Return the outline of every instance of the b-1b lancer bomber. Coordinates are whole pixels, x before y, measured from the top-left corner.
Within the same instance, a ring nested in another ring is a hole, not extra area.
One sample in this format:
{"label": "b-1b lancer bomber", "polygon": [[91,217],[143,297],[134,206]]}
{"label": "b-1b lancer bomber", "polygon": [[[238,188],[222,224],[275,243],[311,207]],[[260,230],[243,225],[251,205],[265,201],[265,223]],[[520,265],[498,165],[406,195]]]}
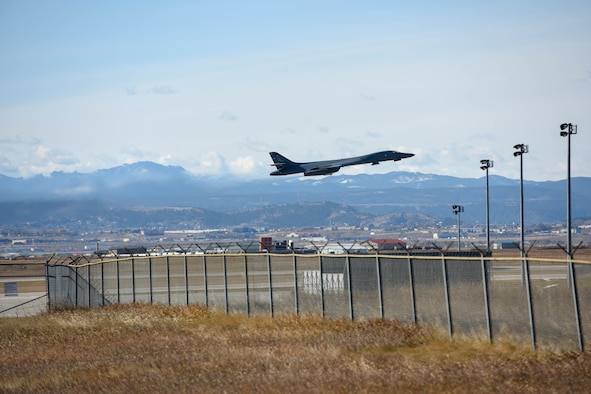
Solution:
{"label": "b-1b lancer bomber", "polygon": [[304,162],[300,163],[291,161],[277,152],[270,152],[270,155],[273,160],[274,164],[270,164],[277,169],[269,174],[273,176],[302,173],[307,176],[329,175],[339,171],[341,167],[362,164],[369,164],[376,165],[383,161],[397,161],[414,156],[412,153],[405,153],[389,150],[355,157],[332,160],[309,162]]}

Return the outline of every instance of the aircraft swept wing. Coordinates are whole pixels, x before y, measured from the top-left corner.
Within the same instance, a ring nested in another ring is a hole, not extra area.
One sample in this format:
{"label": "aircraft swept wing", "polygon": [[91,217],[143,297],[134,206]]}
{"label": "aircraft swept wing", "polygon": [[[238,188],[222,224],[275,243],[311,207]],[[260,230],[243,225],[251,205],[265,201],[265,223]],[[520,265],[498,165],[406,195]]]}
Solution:
{"label": "aircraft swept wing", "polygon": [[273,176],[302,173],[306,176],[329,175],[339,171],[341,167],[362,164],[369,164],[376,165],[383,161],[397,161],[414,156],[412,153],[405,153],[389,150],[355,157],[332,160],[309,162],[294,162],[276,152],[269,152],[274,163],[270,164],[277,169],[269,174]]}

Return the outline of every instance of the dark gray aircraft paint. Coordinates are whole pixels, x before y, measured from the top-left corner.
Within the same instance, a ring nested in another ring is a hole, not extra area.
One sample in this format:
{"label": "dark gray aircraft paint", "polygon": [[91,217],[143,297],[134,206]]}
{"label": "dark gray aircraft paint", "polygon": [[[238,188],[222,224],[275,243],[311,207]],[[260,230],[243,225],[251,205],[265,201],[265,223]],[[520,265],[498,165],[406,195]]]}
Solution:
{"label": "dark gray aircraft paint", "polygon": [[383,161],[397,161],[414,156],[412,153],[405,153],[388,150],[355,157],[333,160],[309,162],[304,162],[300,163],[291,161],[277,152],[270,152],[270,155],[277,170],[270,173],[272,176],[302,173],[306,176],[329,175],[339,171],[341,167],[362,164],[369,164],[376,165]]}

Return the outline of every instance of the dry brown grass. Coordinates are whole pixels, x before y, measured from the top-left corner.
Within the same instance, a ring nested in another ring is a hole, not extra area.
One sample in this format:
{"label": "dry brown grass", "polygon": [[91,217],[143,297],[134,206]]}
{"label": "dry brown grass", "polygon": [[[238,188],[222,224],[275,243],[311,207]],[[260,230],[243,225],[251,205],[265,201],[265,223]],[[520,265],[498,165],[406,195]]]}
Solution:
{"label": "dry brown grass", "polygon": [[452,343],[431,329],[382,320],[366,321],[331,320],[313,316],[249,317],[216,313],[199,306],[174,307],[142,305],[128,305],[74,311],[66,310],[32,317],[0,319],[0,392],[337,392],[587,392],[591,384],[591,358],[588,354],[536,352],[504,342],[492,345],[472,340],[457,339]]}

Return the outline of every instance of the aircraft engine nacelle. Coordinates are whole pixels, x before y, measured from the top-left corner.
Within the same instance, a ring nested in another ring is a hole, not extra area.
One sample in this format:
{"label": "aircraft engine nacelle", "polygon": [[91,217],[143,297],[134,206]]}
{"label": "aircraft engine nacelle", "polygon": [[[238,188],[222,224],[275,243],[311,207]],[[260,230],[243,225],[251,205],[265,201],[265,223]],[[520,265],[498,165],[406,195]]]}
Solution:
{"label": "aircraft engine nacelle", "polygon": [[332,167],[328,168],[321,168],[311,169],[307,171],[304,172],[304,176],[310,176],[325,175],[329,175],[338,171],[339,171],[340,167]]}

